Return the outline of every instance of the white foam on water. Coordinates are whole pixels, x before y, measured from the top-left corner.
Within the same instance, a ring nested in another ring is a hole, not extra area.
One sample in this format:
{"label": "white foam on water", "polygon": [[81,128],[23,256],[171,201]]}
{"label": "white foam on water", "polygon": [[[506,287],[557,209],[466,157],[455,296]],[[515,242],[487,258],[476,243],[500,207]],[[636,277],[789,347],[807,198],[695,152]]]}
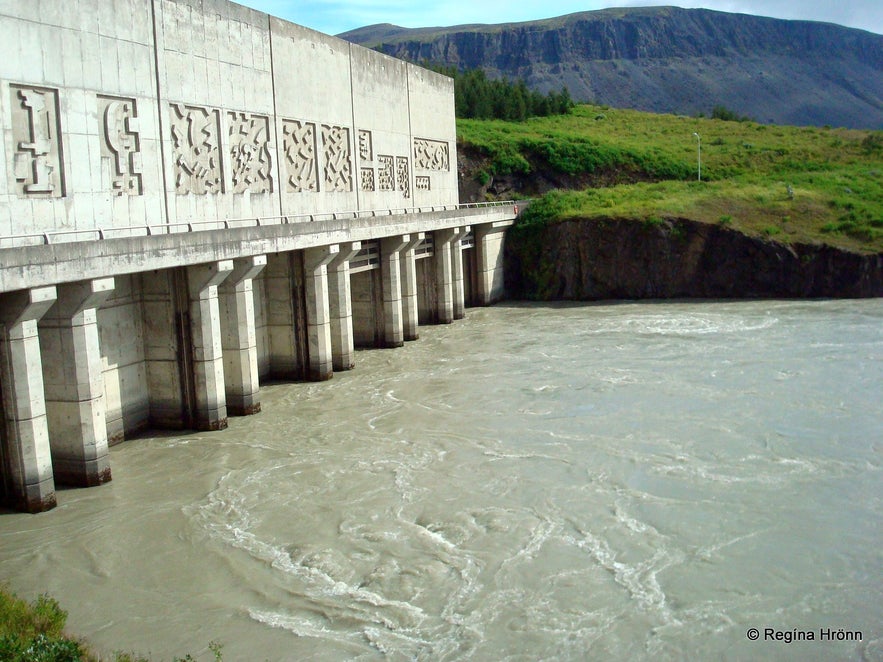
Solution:
{"label": "white foam on water", "polygon": [[658,581],[657,575],[662,570],[682,560],[682,555],[672,555],[661,547],[656,549],[651,557],[640,563],[630,563],[619,561],[617,553],[610,546],[608,541],[587,531],[579,531],[580,538],[565,536],[565,539],[586,552],[603,568],[613,576],[615,582],[628,592],[634,602],[640,609],[656,613],[665,623],[680,624],[681,622],[666,603],[666,596]]}
{"label": "white foam on water", "polygon": [[805,458],[790,458],[751,454],[726,462],[711,462],[695,457],[684,457],[676,464],[659,465],[652,468],[652,472],[663,475],[681,476],[689,479],[725,485],[747,484],[768,485],[779,485],[796,480],[808,480],[823,470],[821,465],[826,463],[828,471],[840,462]]}
{"label": "white foam on water", "polygon": [[726,334],[752,332],[768,329],[779,323],[778,318],[769,316],[760,319],[740,318],[722,314],[704,314],[658,315],[638,313],[627,317],[612,317],[595,321],[587,328],[582,329],[582,333],[595,334],[627,334],[673,336],[701,336],[713,334]]}
{"label": "white foam on water", "polygon": [[231,472],[222,478],[215,490],[208,495],[204,503],[192,510],[192,520],[205,529],[212,538],[249,554],[253,559],[268,564],[276,571],[295,577],[305,585],[308,599],[312,596],[346,598],[338,604],[351,612],[354,618],[375,622],[391,629],[397,629],[404,626],[411,627],[423,620],[425,616],[422,609],[407,602],[391,599],[361,586],[351,585],[327,574],[322,564],[310,564],[308,555],[296,559],[283,545],[261,539],[251,531],[252,521],[243,493],[243,484],[259,482],[265,472],[257,472],[240,481],[233,480],[237,477]]}

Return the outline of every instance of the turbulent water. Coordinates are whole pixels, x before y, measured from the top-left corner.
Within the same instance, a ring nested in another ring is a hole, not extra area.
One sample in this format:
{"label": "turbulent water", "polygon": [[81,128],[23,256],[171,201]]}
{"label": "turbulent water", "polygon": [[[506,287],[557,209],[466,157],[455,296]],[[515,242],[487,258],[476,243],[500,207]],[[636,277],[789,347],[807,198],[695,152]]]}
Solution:
{"label": "turbulent water", "polygon": [[320,384],[273,384],[262,389],[263,414],[231,420],[224,432],[157,436],[130,441],[111,450],[114,481],[98,489],[60,491],[58,509],[44,515],[0,515],[0,577],[27,598],[48,590],[70,611],[69,626],[106,651],[125,649],[166,659],[189,652],[208,660],[207,643],[221,642],[225,660],[330,660],[883,659],[883,413],[883,300],[867,301],[619,304],[615,305],[509,305],[469,310],[467,319],[449,326],[421,328],[421,339],[400,349],[359,352],[356,370]]}

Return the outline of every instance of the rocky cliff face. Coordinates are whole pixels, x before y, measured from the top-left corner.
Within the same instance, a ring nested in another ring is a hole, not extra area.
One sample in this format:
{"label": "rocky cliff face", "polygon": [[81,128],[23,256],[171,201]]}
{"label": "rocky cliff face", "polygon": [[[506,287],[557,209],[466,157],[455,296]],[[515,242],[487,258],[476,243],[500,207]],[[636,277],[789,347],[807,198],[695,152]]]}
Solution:
{"label": "rocky cliff face", "polygon": [[863,255],[819,245],[787,245],[752,237],[723,227],[679,219],[655,223],[621,220],[573,220],[538,228],[512,231],[507,236],[505,274],[509,297],[551,300],[644,299],[652,298],[732,298],[883,297],[883,255]]}
{"label": "rocky cliff face", "polygon": [[455,65],[463,69],[482,68],[493,76],[520,78],[543,93],[567,85],[574,99],[656,112],[707,113],[718,104],[759,121],[799,125],[808,124],[883,129],[883,36],[830,24],[804,21],[788,21],[699,9],[655,8],[595,10],[537,22],[409,30],[389,25],[373,26],[345,33],[341,37],[403,59]]}

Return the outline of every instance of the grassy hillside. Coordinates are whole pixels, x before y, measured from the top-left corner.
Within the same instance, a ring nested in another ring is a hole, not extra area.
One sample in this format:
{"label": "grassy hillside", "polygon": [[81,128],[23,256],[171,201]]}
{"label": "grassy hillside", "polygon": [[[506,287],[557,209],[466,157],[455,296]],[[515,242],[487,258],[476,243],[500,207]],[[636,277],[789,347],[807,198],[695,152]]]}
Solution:
{"label": "grassy hillside", "polygon": [[[642,220],[681,218],[721,224],[755,235],[764,235],[781,242],[826,243],[861,252],[883,252],[883,133],[833,128],[791,127],[671,115],[660,115],[581,104],[570,115],[531,119],[521,123],[458,119],[458,139],[461,151],[483,155],[476,171],[465,175],[481,180],[508,175],[527,177],[541,170],[567,182],[574,190],[549,192],[527,211],[522,223],[542,223],[569,218],[615,217]],[[701,135],[703,181],[698,181],[698,142],[694,133]],[[597,187],[598,182],[614,185]]]}

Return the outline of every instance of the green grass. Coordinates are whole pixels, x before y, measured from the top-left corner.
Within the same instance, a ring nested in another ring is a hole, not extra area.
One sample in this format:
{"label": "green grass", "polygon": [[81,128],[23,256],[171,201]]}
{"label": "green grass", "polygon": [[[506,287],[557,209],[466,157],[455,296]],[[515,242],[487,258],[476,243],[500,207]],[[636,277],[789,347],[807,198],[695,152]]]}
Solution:
{"label": "green grass", "polygon": [[[637,219],[682,217],[709,223],[725,223],[727,227],[785,242],[816,242],[864,252],[883,252],[883,133],[812,127],[792,127],[648,113],[585,105],[577,107],[571,115],[532,119],[518,123],[495,121],[458,120],[458,141],[485,155],[494,174],[527,173],[540,168],[579,178],[603,174],[602,181],[622,182],[612,187],[552,193],[549,201],[535,203],[524,223],[550,222],[566,218],[624,217]],[[694,132],[702,137],[702,181],[697,181],[697,141]]]}

